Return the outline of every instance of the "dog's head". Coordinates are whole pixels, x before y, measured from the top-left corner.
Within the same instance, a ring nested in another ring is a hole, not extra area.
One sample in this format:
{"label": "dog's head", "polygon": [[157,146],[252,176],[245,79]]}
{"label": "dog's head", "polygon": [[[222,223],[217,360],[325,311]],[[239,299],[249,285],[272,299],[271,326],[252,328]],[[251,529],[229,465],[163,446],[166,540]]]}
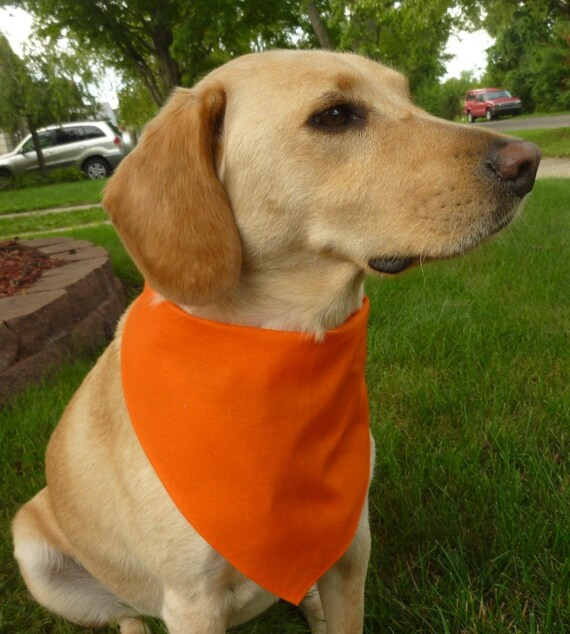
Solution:
{"label": "dog's head", "polygon": [[178,88],[157,117],[147,125],[138,146],[123,162],[107,187],[104,203],[127,248],[149,283],[165,297],[182,304],[210,303],[232,291],[241,271],[282,261],[290,254],[300,253],[337,259],[361,268],[395,274],[417,260],[446,257],[462,252],[501,229],[512,219],[523,196],[532,188],[541,154],[534,145],[433,118],[411,103],[405,78],[393,70],[358,56],[314,51],[277,51],[242,57],[212,72],[191,90]]}

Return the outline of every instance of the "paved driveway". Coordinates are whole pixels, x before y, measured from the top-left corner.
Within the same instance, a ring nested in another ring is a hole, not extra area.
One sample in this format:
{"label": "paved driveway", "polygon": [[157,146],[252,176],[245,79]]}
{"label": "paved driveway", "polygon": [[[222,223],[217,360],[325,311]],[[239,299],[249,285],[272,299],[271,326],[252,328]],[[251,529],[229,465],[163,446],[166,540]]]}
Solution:
{"label": "paved driveway", "polygon": [[566,127],[570,126],[570,113],[563,115],[551,115],[540,117],[521,118],[517,117],[513,117],[489,122],[483,121],[478,121],[471,125],[478,127],[486,127],[502,131],[529,129]]}
{"label": "paved driveway", "polygon": [[566,178],[570,178],[570,158],[566,157],[562,158],[546,157],[542,159],[542,160],[539,166],[537,177],[540,178],[557,177]]}

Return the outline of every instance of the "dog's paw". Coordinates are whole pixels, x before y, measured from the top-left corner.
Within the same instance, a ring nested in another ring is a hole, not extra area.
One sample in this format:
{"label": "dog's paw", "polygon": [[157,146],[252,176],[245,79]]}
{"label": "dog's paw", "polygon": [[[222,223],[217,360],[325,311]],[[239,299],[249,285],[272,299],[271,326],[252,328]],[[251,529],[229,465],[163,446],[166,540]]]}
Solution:
{"label": "dog's paw", "polygon": [[119,620],[119,626],[121,634],[151,634],[151,630],[147,626],[141,619],[133,617],[126,617]]}

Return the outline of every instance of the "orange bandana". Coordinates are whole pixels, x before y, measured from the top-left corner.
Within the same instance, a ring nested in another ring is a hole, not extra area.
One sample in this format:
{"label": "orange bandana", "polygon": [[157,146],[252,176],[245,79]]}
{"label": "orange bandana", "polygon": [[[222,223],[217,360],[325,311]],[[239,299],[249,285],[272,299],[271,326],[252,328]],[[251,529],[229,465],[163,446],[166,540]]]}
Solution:
{"label": "orange bandana", "polygon": [[130,309],[123,334],[121,358],[123,387],[129,415],[142,447],[174,503],[197,532],[239,571],[272,593],[298,605],[308,590],[345,552],[356,532],[369,482],[370,455],[367,395],[364,374],[368,302],[339,328],[329,331],[323,343],[303,334],[224,324],[190,316],[167,300],[153,305],[154,292],[147,287]]}

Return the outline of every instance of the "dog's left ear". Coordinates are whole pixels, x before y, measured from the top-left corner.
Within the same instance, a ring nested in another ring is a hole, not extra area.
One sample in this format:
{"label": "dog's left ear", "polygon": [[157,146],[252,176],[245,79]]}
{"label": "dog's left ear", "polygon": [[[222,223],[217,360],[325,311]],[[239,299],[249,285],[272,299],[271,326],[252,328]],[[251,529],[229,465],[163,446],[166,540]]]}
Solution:
{"label": "dog's left ear", "polygon": [[107,186],[103,202],[128,251],[152,288],[168,299],[180,304],[207,304],[226,295],[237,285],[241,266],[241,247],[238,232],[227,195],[215,172],[213,151],[216,131],[221,123],[225,107],[225,92],[219,82],[208,82],[192,90],[178,88],[157,117],[146,126],[139,144],[123,161]]}

